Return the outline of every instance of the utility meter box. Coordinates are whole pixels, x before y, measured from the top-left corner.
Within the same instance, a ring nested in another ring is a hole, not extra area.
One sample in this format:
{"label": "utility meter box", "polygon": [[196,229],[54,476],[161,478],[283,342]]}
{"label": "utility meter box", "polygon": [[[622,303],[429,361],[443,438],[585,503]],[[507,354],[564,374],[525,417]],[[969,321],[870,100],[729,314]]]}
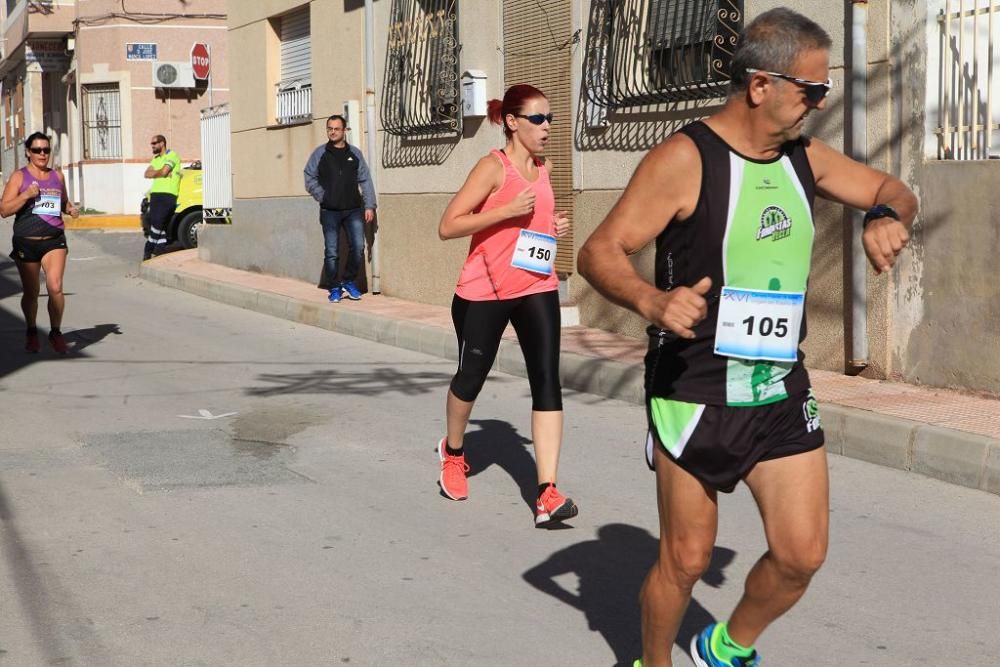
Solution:
{"label": "utility meter box", "polygon": [[486,73],[479,70],[467,70],[462,74],[461,81],[462,85],[463,117],[483,117],[487,115]]}

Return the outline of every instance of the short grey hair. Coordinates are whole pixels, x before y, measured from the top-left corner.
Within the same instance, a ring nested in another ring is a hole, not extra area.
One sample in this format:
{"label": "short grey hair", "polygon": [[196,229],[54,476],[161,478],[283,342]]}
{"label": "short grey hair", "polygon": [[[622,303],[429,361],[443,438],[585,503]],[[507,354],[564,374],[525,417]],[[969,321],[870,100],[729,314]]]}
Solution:
{"label": "short grey hair", "polygon": [[805,16],[787,8],[776,8],[760,14],[744,28],[731,62],[730,95],[743,93],[748,87],[751,76],[746,70],[754,69],[787,73],[794,65],[798,57],[804,52],[814,50],[829,50],[833,44],[827,32],[815,22]]}

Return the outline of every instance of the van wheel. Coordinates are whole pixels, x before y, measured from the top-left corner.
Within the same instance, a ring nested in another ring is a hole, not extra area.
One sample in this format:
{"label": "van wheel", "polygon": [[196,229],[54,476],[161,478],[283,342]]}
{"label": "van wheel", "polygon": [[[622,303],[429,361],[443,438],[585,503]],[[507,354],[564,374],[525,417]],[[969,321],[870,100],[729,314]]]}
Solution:
{"label": "van wheel", "polygon": [[177,236],[182,246],[186,249],[196,248],[198,244],[198,232],[203,223],[202,210],[187,213],[180,221],[177,228]]}

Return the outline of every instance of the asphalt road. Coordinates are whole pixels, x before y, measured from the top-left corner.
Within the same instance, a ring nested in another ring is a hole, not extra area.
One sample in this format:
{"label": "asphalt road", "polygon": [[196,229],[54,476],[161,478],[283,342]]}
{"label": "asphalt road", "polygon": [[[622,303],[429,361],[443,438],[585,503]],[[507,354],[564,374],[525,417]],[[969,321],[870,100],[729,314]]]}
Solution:
{"label": "asphalt road", "polygon": [[[611,665],[629,663],[639,653],[637,591],[656,550],[655,482],[642,461],[643,415],[637,406],[579,393],[566,396],[567,430],[559,486],[580,503],[581,515],[564,530],[534,530],[531,507],[535,485],[530,443],[527,381],[492,375],[476,410],[468,439],[471,498],[456,504],[438,494],[435,444],[443,430],[443,402],[453,363],[237,309],[143,282],[137,276],[140,235],[78,231],[70,236],[65,330],[74,349],[70,358],[24,354],[16,270],[5,258],[0,267],[0,665]],[[832,545],[827,563],[802,602],[764,636],[758,646],[766,665],[995,666],[1000,663],[1000,497],[856,461],[832,456]],[[691,634],[714,617],[724,618],[740,595],[743,577],[764,548],[760,525],[749,494],[742,487],[724,499],[714,566],[696,591],[675,654],[676,665],[690,664],[684,651]]]}

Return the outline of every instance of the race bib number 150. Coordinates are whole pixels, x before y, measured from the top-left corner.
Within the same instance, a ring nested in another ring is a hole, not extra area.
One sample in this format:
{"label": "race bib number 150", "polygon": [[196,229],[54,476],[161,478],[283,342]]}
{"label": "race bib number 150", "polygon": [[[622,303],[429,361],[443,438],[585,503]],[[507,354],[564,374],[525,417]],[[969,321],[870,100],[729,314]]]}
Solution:
{"label": "race bib number 150", "polygon": [[556,240],[554,236],[531,231],[521,228],[511,262],[512,266],[526,270],[547,275],[551,275],[556,252]]}

